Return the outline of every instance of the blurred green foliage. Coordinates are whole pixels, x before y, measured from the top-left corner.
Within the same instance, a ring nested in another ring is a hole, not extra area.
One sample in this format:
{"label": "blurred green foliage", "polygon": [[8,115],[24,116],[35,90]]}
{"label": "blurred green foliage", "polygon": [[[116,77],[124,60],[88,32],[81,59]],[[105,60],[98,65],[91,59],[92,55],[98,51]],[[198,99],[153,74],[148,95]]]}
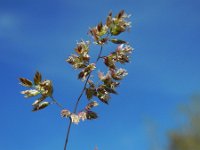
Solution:
{"label": "blurred green foliage", "polygon": [[200,95],[195,95],[194,97],[193,95],[191,102],[190,100],[189,104],[185,105],[182,107],[181,108],[182,113],[183,111],[184,117],[184,123],[176,130],[171,131],[169,135],[169,145],[168,150],[200,150]]}

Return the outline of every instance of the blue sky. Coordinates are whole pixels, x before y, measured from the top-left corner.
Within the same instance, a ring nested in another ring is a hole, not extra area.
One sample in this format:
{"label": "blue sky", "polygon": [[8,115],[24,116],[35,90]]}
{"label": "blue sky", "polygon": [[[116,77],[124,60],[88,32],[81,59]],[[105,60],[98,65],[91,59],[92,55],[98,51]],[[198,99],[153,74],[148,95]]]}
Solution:
{"label": "blue sky", "polygon": [[[144,150],[150,150],[154,139],[158,138],[161,146],[165,146],[167,142],[166,132],[177,125],[177,106],[188,101],[192,94],[200,91],[200,72],[199,68],[200,62],[199,55],[200,43],[199,39],[200,33],[200,12],[199,8],[200,4],[199,0],[111,0],[91,1],[87,0],[81,1],[73,0],[28,0],[5,0],[7,1],[0,0],[0,36],[1,100],[0,119],[1,117],[0,130],[0,149],[5,150],[46,150],[63,149],[64,140],[67,126],[67,122],[59,116],[60,111],[57,107],[51,106],[44,110],[36,113],[31,112],[31,105],[33,100],[24,99],[19,93],[23,89],[18,83],[18,77],[24,77],[31,78],[37,69],[39,70],[45,78],[52,80],[55,88],[54,95],[61,103],[70,108],[74,105],[76,99],[81,90],[83,84],[75,78],[78,72],[72,70],[65,60],[73,51],[76,42],[81,39],[88,39],[87,32],[89,27],[96,25],[99,21],[104,19],[111,9],[115,14],[122,9],[131,14],[132,27],[131,32],[120,36],[127,40],[135,49],[132,58],[132,62],[126,66],[129,74],[123,81],[118,90],[119,95],[113,96],[109,106],[101,105],[96,110],[99,114],[99,119],[95,121],[81,123],[73,126],[69,143],[69,150],[82,150],[84,149],[93,150],[96,145],[102,150],[131,150],[135,149]],[[153,138],[149,130],[156,125],[156,133]],[[86,101],[84,97],[80,105],[84,105]],[[90,51],[96,51],[96,48]]]}

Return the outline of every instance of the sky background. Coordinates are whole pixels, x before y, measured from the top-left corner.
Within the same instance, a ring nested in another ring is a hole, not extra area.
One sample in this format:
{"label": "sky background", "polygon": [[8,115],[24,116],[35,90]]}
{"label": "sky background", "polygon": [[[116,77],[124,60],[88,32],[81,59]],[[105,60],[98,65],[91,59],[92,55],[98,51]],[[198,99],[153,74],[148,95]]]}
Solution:
{"label": "sky background", "polygon": [[[200,43],[199,39],[200,33],[200,2],[196,0],[97,0],[85,0],[84,1],[70,0],[0,0],[0,84],[1,97],[0,120],[0,150],[61,150],[63,148],[68,121],[60,117],[60,110],[55,106],[51,106],[41,111],[33,113],[31,105],[34,99],[24,99],[20,92],[23,88],[18,83],[18,78],[23,77],[32,78],[36,70],[42,73],[44,78],[52,80],[54,87],[54,97],[67,107],[72,108],[84,84],[77,80],[77,76],[78,72],[73,70],[64,60],[72,53],[77,41],[81,39],[89,39],[87,32],[90,27],[94,26],[101,21],[105,21],[105,18],[110,10],[115,14],[123,8],[129,14],[131,14],[132,28],[130,33],[124,33],[121,38],[126,39],[135,49],[132,58],[132,62],[126,66],[129,74],[122,82],[118,90],[119,95],[113,96],[109,106],[101,104],[96,110],[99,115],[99,119],[95,121],[87,121],[79,124],[72,127],[69,145],[69,150],[93,150],[96,145],[101,150],[151,150],[156,140],[157,146],[165,147],[167,144],[167,132],[177,126],[178,118],[177,107],[183,103],[187,103],[191,96],[200,90],[200,71],[199,67],[200,63]],[[94,47],[91,50],[93,54],[97,53],[99,47]],[[85,105],[86,101],[84,96],[79,108]]]}

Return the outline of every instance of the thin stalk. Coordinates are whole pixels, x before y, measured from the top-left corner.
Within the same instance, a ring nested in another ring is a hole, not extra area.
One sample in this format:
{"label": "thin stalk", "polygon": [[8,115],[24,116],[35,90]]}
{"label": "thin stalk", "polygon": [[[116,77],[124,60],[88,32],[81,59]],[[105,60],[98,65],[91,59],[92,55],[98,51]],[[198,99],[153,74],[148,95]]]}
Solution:
{"label": "thin stalk", "polygon": [[[86,80],[82,90],[77,100],[75,105],[74,110],[73,112],[76,113],[78,106],[82,96],[83,96],[84,92],[86,88],[87,84],[92,72],[90,72]],[[69,138],[71,127],[72,122],[71,118],[69,124],[68,129],[66,134],[66,138],[64,146],[64,150],[67,150],[67,146]],[[102,52],[103,48],[102,44],[97,58],[95,63],[97,64],[98,61],[101,57]]]}
{"label": "thin stalk", "polygon": [[53,96],[50,96],[50,97],[52,100],[54,104],[55,104],[62,109],[65,108],[59,103],[58,102]]}
{"label": "thin stalk", "polygon": [[67,132],[66,137],[64,148],[64,150],[68,149],[67,148],[68,140],[69,140],[69,136],[71,128],[72,120],[70,118],[70,120]]}

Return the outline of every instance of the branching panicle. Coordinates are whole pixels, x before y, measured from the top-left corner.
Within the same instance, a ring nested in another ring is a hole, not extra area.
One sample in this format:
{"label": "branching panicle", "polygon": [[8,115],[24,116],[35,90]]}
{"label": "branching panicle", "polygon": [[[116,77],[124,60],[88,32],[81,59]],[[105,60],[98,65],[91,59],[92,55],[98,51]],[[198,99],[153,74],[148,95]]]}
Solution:
{"label": "branching panicle", "polygon": [[[118,67],[118,64],[125,64],[130,62],[130,54],[132,53],[133,49],[128,43],[127,41],[117,38],[117,36],[126,31],[130,29],[132,23],[128,20],[130,16],[126,14],[124,10],[121,10],[114,18],[112,12],[109,13],[104,24],[101,20],[96,26],[89,29],[89,33],[94,41],[88,41],[80,40],[76,45],[74,49],[75,53],[70,55],[66,60],[73,68],[79,71],[78,78],[85,82],[82,90],[79,96],[76,101],[75,105],[72,111],[63,107],[53,96],[53,86],[51,80],[42,80],[42,74],[37,71],[32,81],[28,79],[24,78],[19,78],[21,85],[29,89],[21,92],[24,96],[26,98],[34,97],[38,96],[32,105],[33,107],[33,111],[37,111],[45,108],[51,104],[56,104],[61,110],[61,116],[70,120],[66,136],[66,142],[65,140],[64,150],[66,150],[70,131],[72,123],[77,124],[81,121],[97,119],[98,117],[97,113],[92,110],[95,107],[99,105],[97,101],[94,101],[96,98],[103,103],[108,104],[111,98],[111,94],[117,94],[116,90],[119,85],[121,80],[128,74],[127,70]],[[95,62],[90,62],[91,57],[89,53],[91,43],[100,46],[100,51],[99,51]],[[98,71],[98,74],[95,74],[96,65],[99,60],[103,60],[103,62],[107,68],[106,73]],[[110,44],[114,45],[113,51],[112,51],[106,56],[102,56],[103,46],[106,44]],[[86,100],[86,104],[84,108],[77,112],[79,103],[81,99],[84,93],[89,101],[88,103]],[[98,75],[98,81],[92,81],[95,79],[90,77],[92,76]],[[51,98],[49,102],[47,98]]]}

